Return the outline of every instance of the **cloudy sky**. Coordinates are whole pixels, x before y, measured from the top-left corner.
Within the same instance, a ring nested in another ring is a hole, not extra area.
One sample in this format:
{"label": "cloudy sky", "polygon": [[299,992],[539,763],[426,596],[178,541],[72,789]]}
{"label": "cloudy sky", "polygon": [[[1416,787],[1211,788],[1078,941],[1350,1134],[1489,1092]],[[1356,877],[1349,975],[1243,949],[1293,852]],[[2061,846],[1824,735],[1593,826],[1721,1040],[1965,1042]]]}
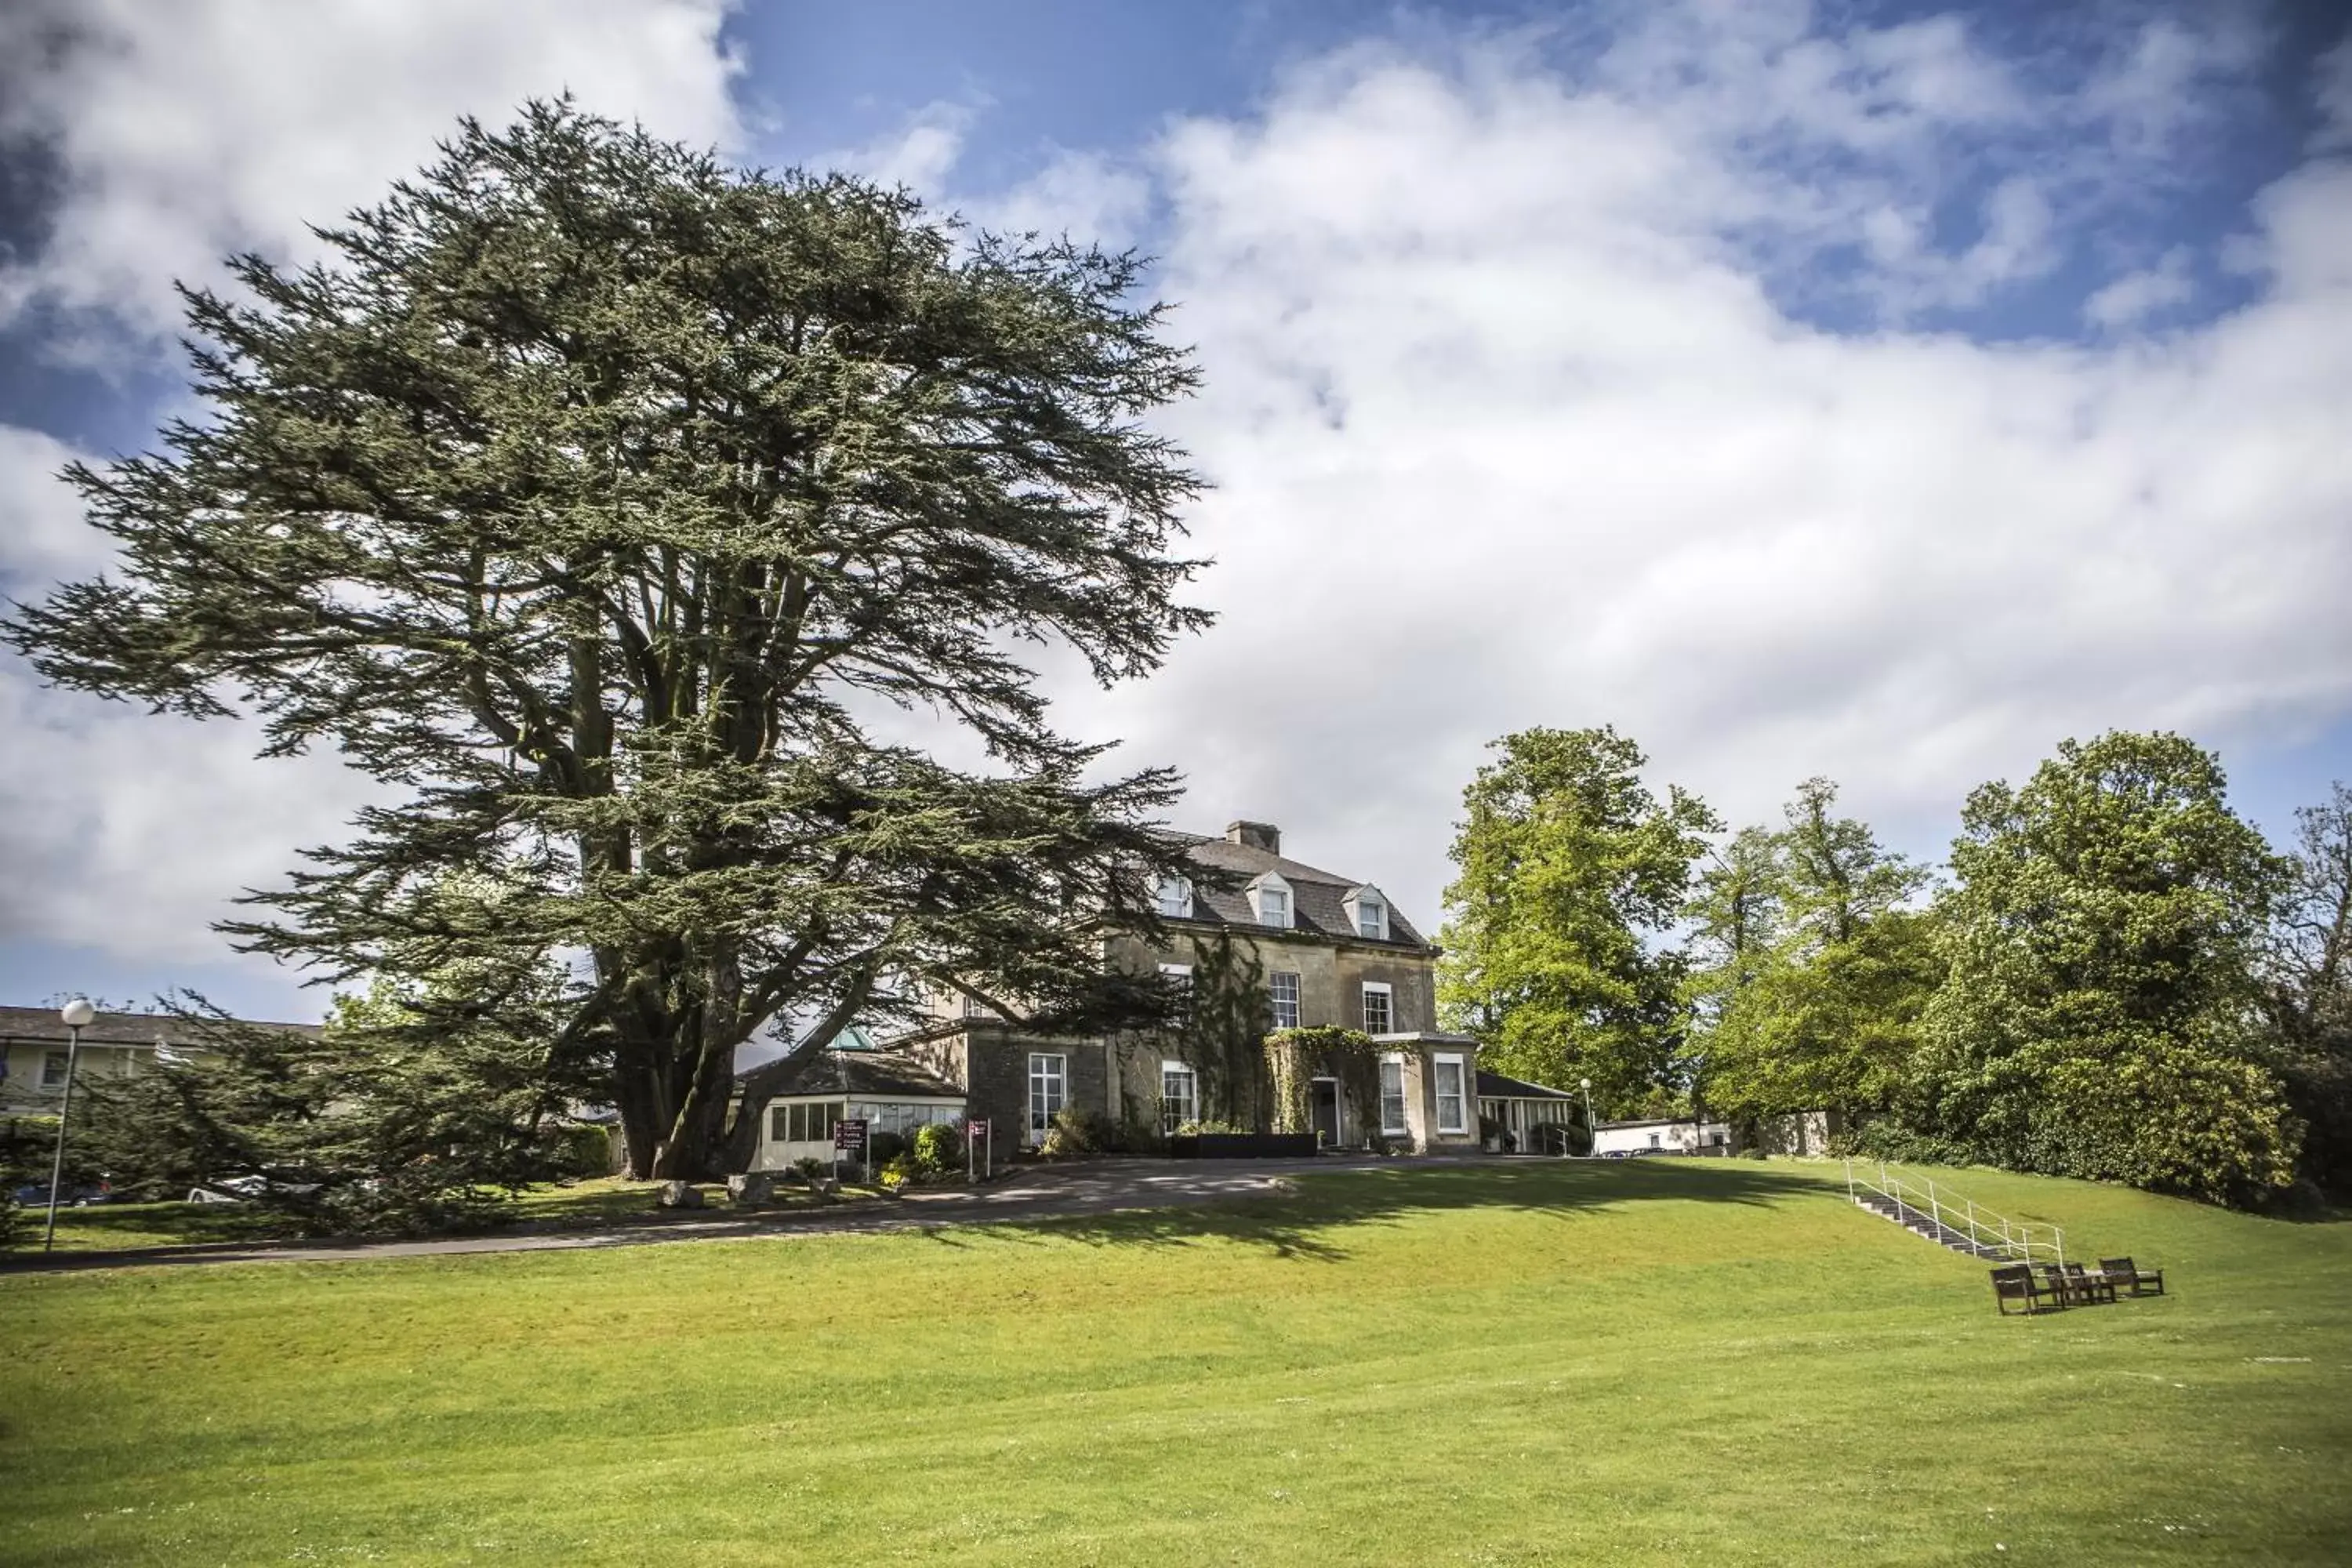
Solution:
{"label": "cloudy sky", "polygon": [[[2177,728],[2224,751],[2242,808],[2276,834],[2352,760],[2352,44],[2327,4],[1931,6],[1664,0],[1577,7],[1269,0],[1130,6],[1051,0],[724,4],[712,0],[22,1],[0,13],[0,593],[22,598],[107,562],[53,474],[70,456],[138,449],[180,400],[173,280],[209,281],[232,248],[302,258],[307,233],[420,163],[454,121],[556,92],[757,163],[835,164],[905,184],[984,225],[1068,231],[1147,249],[1207,385],[1165,418],[1216,486],[1192,520],[1219,622],[1149,683],[1100,693],[1052,670],[1068,725],[1191,775],[1186,826],[1266,818],[1299,857],[1380,881],[1414,919],[1433,926],[1457,796],[1490,738],[1518,728],[1614,723],[1735,822],[1765,818],[1799,778],[1826,773],[1895,845],[1938,858],[1972,784],[2028,771],[2059,739],[2120,726]],[[284,972],[232,958],[206,928],[238,889],[275,882],[298,845],[331,839],[363,790],[331,757],[256,763],[249,730],[180,722],[42,689],[20,664],[0,661],[0,1002],[195,985],[249,1015],[312,1017],[324,1003]]]}

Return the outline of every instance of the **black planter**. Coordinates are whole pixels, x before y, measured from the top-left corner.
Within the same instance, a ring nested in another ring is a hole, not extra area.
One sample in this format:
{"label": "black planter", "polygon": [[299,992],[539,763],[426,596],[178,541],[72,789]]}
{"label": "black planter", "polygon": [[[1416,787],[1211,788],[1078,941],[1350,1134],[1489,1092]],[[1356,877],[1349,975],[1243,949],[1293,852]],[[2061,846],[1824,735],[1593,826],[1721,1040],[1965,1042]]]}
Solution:
{"label": "black planter", "polygon": [[1171,1136],[1167,1146],[1171,1158],[1288,1158],[1311,1157],[1318,1152],[1314,1133],[1209,1133]]}

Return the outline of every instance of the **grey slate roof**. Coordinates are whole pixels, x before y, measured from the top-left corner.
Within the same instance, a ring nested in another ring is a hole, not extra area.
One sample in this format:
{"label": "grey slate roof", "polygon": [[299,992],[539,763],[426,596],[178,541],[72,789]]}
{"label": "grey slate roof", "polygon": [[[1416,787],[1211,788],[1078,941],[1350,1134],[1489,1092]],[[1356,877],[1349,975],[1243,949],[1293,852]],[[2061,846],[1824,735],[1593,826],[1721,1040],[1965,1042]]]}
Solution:
{"label": "grey slate roof", "polygon": [[1395,947],[1420,948],[1428,944],[1391,900],[1389,907],[1389,937],[1382,942],[1361,937],[1348,916],[1344,902],[1347,893],[1370,883],[1367,879],[1349,878],[1223,837],[1179,833],[1170,836],[1187,844],[1190,858],[1200,866],[1232,874],[1236,883],[1231,889],[1194,883],[1192,920],[1205,922],[1263,931],[1244,889],[1247,882],[1269,869],[1279,875],[1293,889],[1293,929],[1304,934]]}
{"label": "grey slate roof", "polygon": [[[152,1047],[161,1042],[193,1045],[201,1043],[201,1032],[186,1026],[169,1014],[100,1012],[80,1033],[84,1045]],[[61,1047],[68,1042],[68,1032],[56,1008],[0,1006],[0,1042],[50,1043]],[[247,1026],[316,1036],[320,1028],[316,1025],[252,1022]]]}
{"label": "grey slate roof", "polygon": [[1579,1098],[1575,1091],[1559,1089],[1482,1069],[1477,1072],[1477,1093],[1480,1098],[1496,1099],[1535,1099],[1573,1101]]}
{"label": "grey slate roof", "polygon": [[[838,1094],[881,1100],[903,1098],[965,1100],[964,1090],[934,1074],[908,1056],[880,1048],[845,1051],[820,1050],[806,1058],[773,1092],[773,1099]],[[750,1074],[738,1074],[739,1081]]]}

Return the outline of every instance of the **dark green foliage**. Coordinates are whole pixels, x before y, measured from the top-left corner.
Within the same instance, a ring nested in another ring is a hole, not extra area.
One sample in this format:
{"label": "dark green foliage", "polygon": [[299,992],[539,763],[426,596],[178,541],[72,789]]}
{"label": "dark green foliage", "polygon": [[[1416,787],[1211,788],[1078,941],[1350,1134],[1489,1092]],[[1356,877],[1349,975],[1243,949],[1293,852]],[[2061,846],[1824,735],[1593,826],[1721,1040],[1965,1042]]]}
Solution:
{"label": "dark green foliage", "polygon": [[1179,1054],[1197,1073],[1199,1109],[1204,1119],[1254,1126],[1268,1113],[1265,1046],[1272,1006],[1265,983],[1265,966],[1252,946],[1235,943],[1229,932],[1221,931],[1213,938],[1194,938],[1192,973],[1180,1034]]}
{"label": "dark green foliage", "polygon": [[[475,1226],[496,1215],[509,1193],[537,1181],[609,1170],[608,1145],[598,1129],[575,1130],[561,1113],[582,1080],[551,1058],[556,1026],[545,1005],[558,987],[551,974],[499,980],[478,972],[443,972],[434,982],[408,987],[380,979],[364,996],[343,996],[320,1035],[236,1023],[212,1010],[181,1009],[177,1035],[189,1048],[134,1077],[94,1081],[77,1141],[135,1196],[175,1199],[192,1187],[257,1175],[273,1185],[262,1203],[289,1210],[306,1229],[402,1233]],[[581,1131],[594,1135],[593,1159],[583,1151]]]}
{"label": "dark green foliage", "polygon": [[2219,761],[2178,735],[2112,733],[2087,743],[2066,742],[2021,789],[1990,783],[1971,795],[1951,860],[1958,883],[1944,903],[1950,974],[1927,1011],[1922,1067],[1903,1112],[1906,1124],[1989,1163],[2244,1203],[2292,1179],[2296,1137],[2277,1079],[2263,1063],[2254,965],[2282,870],[2258,834],[2229,810]]}
{"label": "dark green foliage", "polygon": [[1118,1152],[1118,1126],[1100,1113],[1088,1109],[1066,1106],[1056,1114],[1039,1149],[1042,1156],[1052,1159],[1089,1156]]}
{"label": "dark green foliage", "polygon": [[[596,1063],[637,1173],[695,1178],[746,1165],[782,1063],[753,1074],[730,1127],[737,1047],[780,1014],[824,1040],[853,1016],[906,1016],[922,993],[952,983],[1032,1025],[1093,1031],[1128,1018],[1139,998],[1105,986],[1097,960],[1107,934],[1155,925],[1139,890],[1180,852],[1142,825],[1173,797],[1164,770],[1091,784],[1101,752],[1055,732],[1020,647],[1071,648],[1103,682],[1145,674],[1203,615],[1173,596],[1198,565],[1171,552],[1194,479],[1141,416],[1194,384],[1184,353],[1159,341],[1160,310],[1130,303],[1141,263],[1066,245],[960,237],[906,195],[845,179],[749,173],[561,105],[534,105],[505,133],[467,121],[438,163],[321,237],[330,261],[296,273],[239,257],[235,297],[188,293],[199,417],[166,428],[160,453],[67,473],[121,554],[118,572],[18,609],[5,637],[53,681],[196,717],[255,716],[269,755],[325,745],[392,788],[233,937],[339,980],[469,965],[509,974],[584,952],[547,1055]],[[867,728],[880,703],[936,715],[989,754],[988,772],[960,770]],[[453,873],[496,886],[496,898],[450,891]]]}
{"label": "dark green foliage", "polygon": [[1633,742],[1605,728],[1570,731],[1533,729],[1494,742],[1500,760],[1483,767],[1465,793],[1465,816],[1450,851],[1459,873],[1448,890],[1439,998],[1449,1024],[1478,1037],[1486,1066],[1540,1082],[1572,1084],[1588,1076],[1602,1114],[1622,1114],[1653,1089],[1677,1085],[1687,1008],[1681,989],[1688,961],[1666,938],[1681,919],[1695,864],[1719,824],[1701,801],[1675,785],[1662,803],[1641,779],[1644,756]]}
{"label": "dark green foliage", "polygon": [[869,1131],[865,1159],[869,1165],[886,1164],[905,1153],[908,1148],[908,1140],[900,1133],[885,1130]]}
{"label": "dark green foliage", "polygon": [[2263,968],[2264,1005],[2272,1024],[2267,1059],[2282,1082],[2291,1107],[2305,1130],[2301,1170],[2320,1188],[2352,1194],[2352,789],[2338,782],[2325,804],[2298,810],[2298,835],[2286,864],[2286,877],[2272,926]]}

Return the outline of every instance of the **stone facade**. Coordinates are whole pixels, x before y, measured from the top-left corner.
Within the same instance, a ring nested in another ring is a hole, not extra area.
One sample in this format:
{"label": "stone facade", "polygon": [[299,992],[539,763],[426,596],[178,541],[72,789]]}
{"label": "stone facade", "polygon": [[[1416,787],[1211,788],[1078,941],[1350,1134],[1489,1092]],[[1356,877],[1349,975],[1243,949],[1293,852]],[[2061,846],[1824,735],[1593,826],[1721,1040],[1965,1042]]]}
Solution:
{"label": "stone facade", "polygon": [[[1159,948],[1124,938],[1107,949],[1106,963],[1144,974],[1164,965],[1200,966],[1205,948],[1228,938],[1243,963],[1255,963],[1271,988],[1276,976],[1290,977],[1300,1027],[1342,1026],[1376,1035],[1401,1068],[1406,1109],[1405,1134],[1419,1150],[1476,1146],[1475,1042],[1436,1032],[1435,962],[1439,952],[1370,885],[1283,857],[1278,829],[1265,824],[1235,823],[1223,838],[1188,838],[1198,878],[1167,892],[1173,907],[1162,908],[1170,940]],[[1034,1142],[1030,1064],[1033,1053],[1062,1056],[1064,1102],[1118,1121],[1160,1122],[1165,1065],[1183,1062],[1194,1071],[1196,1116],[1259,1125],[1265,1119],[1265,1095],[1253,1084],[1228,1104],[1213,1069],[1191,1061],[1179,1037],[1139,1035],[1082,1039],[1027,1036],[953,993],[934,998],[933,1017],[951,1029],[910,1047],[938,1073],[965,1089],[971,1113]],[[1395,1139],[1340,1097],[1336,1141],[1344,1147]],[[1463,1108],[1458,1127],[1439,1124],[1438,1063],[1459,1061]],[[1261,900],[1261,889],[1279,889],[1278,903]]]}

